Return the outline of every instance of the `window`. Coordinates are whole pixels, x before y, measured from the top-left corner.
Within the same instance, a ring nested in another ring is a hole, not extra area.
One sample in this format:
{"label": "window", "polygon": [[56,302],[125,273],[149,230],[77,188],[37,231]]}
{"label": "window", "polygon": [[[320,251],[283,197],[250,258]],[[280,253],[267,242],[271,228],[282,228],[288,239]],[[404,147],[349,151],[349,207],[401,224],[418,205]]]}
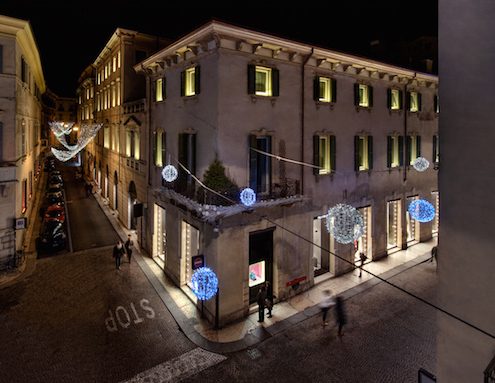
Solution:
{"label": "window", "polygon": [[100,107],[101,107],[100,103],[101,101],[100,94],[101,93],[97,92],[96,97],[97,102],[96,103],[96,107],[97,111],[100,111]]}
{"label": "window", "polygon": [[364,135],[355,136],[355,171],[371,170],[373,167],[373,143],[372,136]]}
{"label": "window", "polygon": [[116,93],[115,84],[111,84],[111,106],[114,107],[116,106]]}
{"label": "window", "polygon": [[21,125],[21,156],[25,156],[26,154],[26,124],[24,120],[22,120]]}
{"label": "window", "polygon": [[439,162],[439,142],[438,137],[439,136],[435,135],[433,137],[433,162],[436,164],[440,163]]}
{"label": "window", "polygon": [[314,80],[314,97],[313,97],[315,101],[324,102],[336,102],[336,80],[331,78],[323,77],[316,76]]}
{"label": "window", "polygon": [[191,279],[193,271],[192,266],[192,257],[199,254],[200,246],[200,231],[196,228],[183,220],[181,223],[181,257],[184,261],[185,273],[185,279],[184,283],[191,287]]}
{"label": "window", "polygon": [[126,156],[138,160],[140,159],[140,141],[139,132],[131,129],[129,129],[128,131],[127,129],[126,146]]}
{"label": "window", "polygon": [[331,135],[313,135],[314,151],[314,165],[319,166],[319,169],[314,167],[314,174],[329,174],[336,169],[335,164],[336,159],[335,152],[335,142],[336,144],[335,136]]}
{"label": "window", "polygon": [[155,165],[160,167],[164,165],[165,161],[165,156],[166,144],[165,140],[166,136],[165,132],[161,131],[157,131],[155,134],[154,153]]}
{"label": "window", "polygon": [[26,62],[24,58],[22,56],[21,59],[21,81],[25,83],[27,83],[28,79],[28,67]]}
{"label": "window", "polygon": [[117,62],[116,62],[117,60],[115,56],[112,59],[112,68],[113,72],[115,72],[117,68]]}
{"label": "window", "polygon": [[119,106],[121,105],[121,86],[120,79],[117,79],[116,86],[116,105]]}
{"label": "window", "polygon": [[403,165],[403,150],[404,146],[403,141],[404,141],[402,136],[393,135],[387,137],[387,167],[390,168],[398,167]]}
{"label": "window", "polygon": [[33,191],[33,173],[31,170],[29,173],[29,201],[32,197]]}
{"label": "window", "polygon": [[120,68],[121,66],[121,54],[120,50],[117,54],[117,67]]}
{"label": "window", "polygon": [[3,73],[3,47],[4,46],[0,45],[0,73]]}
{"label": "window", "polygon": [[248,94],[252,94],[260,96],[279,96],[279,71],[274,68],[252,65],[248,65]]}
{"label": "window", "polygon": [[392,110],[401,110],[402,108],[402,93],[403,92],[398,89],[388,89],[387,92],[387,104],[389,109]]}
{"label": "window", "polygon": [[200,93],[200,67],[198,66],[188,68],[181,73],[181,96],[191,96],[196,95]]}
{"label": "window", "polygon": [[412,91],[408,93],[409,97],[408,110],[411,112],[417,112],[421,111],[421,94],[417,92],[413,91]]}
{"label": "window", "polygon": [[371,86],[364,84],[355,84],[354,87],[355,106],[366,107],[372,107],[373,105],[373,89]]}
{"label": "window", "polygon": [[[196,171],[196,134],[191,134],[184,133],[179,135],[179,162],[183,165],[194,175]],[[178,189],[183,192],[189,189],[194,188],[194,182],[191,176],[184,171],[183,167],[179,167]]]}
{"label": "window", "polygon": [[106,148],[110,148],[110,128],[108,125],[104,127],[104,147]]}
{"label": "window", "polygon": [[271,136],[260,136],[250,135],[249,140],[250,175],[249,184],[251,189],[252,189],[257,193],[269,193],[271,188],[271,162],[270,157],[265,154],[252,150],[256,149],[262,152],[271,153]]}
{"label": "window", "polygon": [[22,182],[22,187],[21,194],[22,192],[21,207],[21,213],[25,213],[27,209],[27,179],[24,179]]}
{"label": "window", "polygon": [[112,140],[112,148],[113,150],[118,152],[119,150],[119,125],[115,125],[113,129]]}
{"label": "window", "polygon": [[408,165],[412,165],[417,158],[421,156],[421,137],[416,135],[411,135],[407,137],[406,156],[406,160]]}
{"label": "window", "polygon": [[155,80],[155,101],[158,102],[163,101],[165,98],[165,78],[160,78]]}
{"label": "window", "polygon": [[97,76],[97,85],[101,84],[100,83],[100,74],[98,71]]}

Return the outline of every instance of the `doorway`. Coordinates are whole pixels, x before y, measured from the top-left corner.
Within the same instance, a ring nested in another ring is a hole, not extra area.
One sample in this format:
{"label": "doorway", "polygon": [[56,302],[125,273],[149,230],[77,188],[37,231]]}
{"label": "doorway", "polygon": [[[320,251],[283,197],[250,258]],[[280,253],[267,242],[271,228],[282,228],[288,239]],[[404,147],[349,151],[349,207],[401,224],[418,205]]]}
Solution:
{"label": "doorway", "polygon": [[259,289],[264,282],[269,282],[273,289],[273,237],[274,227],[266,230],[250,233],[249,238],[249,300],[250,304],[255,303]]}

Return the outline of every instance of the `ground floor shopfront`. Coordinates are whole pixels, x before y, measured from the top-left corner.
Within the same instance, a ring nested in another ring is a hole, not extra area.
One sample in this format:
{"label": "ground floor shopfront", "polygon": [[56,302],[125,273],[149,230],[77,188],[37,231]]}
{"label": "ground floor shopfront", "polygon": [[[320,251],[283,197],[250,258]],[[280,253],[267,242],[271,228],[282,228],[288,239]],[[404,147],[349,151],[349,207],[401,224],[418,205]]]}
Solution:
{"label": "ground floor shopfront", "polygon": [[[195,206],[175,200],[176,195],[155,193],[151,196],[152,204],[148,210],[152,237],[151,255],[169,277],[200,306],[190,289],[191,277],[197,267],[204,265],[213,269],[219,278],[220,298],[220,325],[245,317],[256,302],[256,296],[261,285],[268,281],[270,285],[269,294],[274,296],[276,302],[301,293],[320,281],[351,271],[360,252],[364,252],[370,261],[386,256],[419,242],[428,241],[438,230],[438,214],[433,222],[421,224],[410,217],[407,211],[408,203],[419,196],[404,196],[379,203],[372,201],[364,206],[357,206],[365,225],[364,235],[352,244],[341,245],[327,232],[325,213],[316,214],[303,198],[294,203],[255,207],[254,212],[242,208],[228,211],[221,208]],[[203,312],[213,323],[215,310],[214,299],[204,303]],[[434,191],[429,200],[438,207],[438,193]]]}

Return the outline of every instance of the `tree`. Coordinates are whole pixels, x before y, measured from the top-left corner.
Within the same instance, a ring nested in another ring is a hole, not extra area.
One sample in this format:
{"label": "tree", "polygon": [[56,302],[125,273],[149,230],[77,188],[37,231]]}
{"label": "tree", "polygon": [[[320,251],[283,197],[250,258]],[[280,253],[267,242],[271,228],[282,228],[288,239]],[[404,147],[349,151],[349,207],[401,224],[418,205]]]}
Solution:
{"label": "tree", "polygon": [[[203,183],[211,189],[231,200],[238,200],[239,188],[225,173],[225,168],[219,160],[215,158],[206,171],[203,178]],[[197,199],[202,203],[217,205],[229,205],[230,203],[224,198],[220,197],[220,196],[205,189],[199,189],[198,192]]]}

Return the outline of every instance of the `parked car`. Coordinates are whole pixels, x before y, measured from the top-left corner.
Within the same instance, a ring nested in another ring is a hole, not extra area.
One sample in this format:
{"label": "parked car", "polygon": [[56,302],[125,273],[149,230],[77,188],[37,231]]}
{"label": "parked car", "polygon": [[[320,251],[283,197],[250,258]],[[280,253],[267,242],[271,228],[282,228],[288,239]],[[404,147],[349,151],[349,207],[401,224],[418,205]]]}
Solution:
{"label": "parked car", "polygon": [[40,232],[40,236],[36,240],[36,246],[38,252],[49,252],[61,250],[65,248],[66,244],[66,235],[64,231],[63,224],[58,221],[44,221]]}
{"label": "parked car", "polygon": [[46,194],[43,204],[45,210],[48,206],[56,204],[62,206],[64,206],[64,201],[63,196],[47,195]]}
{"label": "parked car", "polygon": [[46,192],[45,195],[48,196],[54,196],[63,198],[63,193],[61,188],[55,187],[49,187]]}
{"label": "parked car", "polygon": [[53,220],[54,221],[65,222],[65,210],[63,206],[54,205],[50,205],[46,210],[44,214],[44,220],[47,221]]}
{"label": "parked car", "polygon": [[58,183],[63,184],[63,180],[61,176],[59,175],[54,174],[50,174],[49,179],[48,177],[48,182],[51,183]]}
{"label": "parked car", "polygon": [[61,176],[61,172],[58,170],[54,170],[50,171],[49,175],[50,177],[55,176]]}
{"label": "parked car", "polygon": [[50,180],[47,186],[48,189],[51,189],[56,188],[61,190],[63,187],[63,183],[58,181],[54,181]]}

